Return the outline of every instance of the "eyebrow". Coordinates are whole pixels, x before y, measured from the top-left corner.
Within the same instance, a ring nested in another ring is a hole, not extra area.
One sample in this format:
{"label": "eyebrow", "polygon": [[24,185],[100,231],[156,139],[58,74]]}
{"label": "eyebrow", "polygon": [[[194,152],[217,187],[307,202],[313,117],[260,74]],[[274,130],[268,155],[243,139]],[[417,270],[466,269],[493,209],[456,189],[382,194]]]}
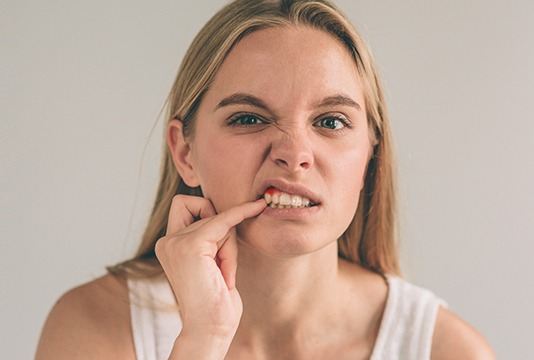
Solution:
{"label": "eyebrow", "polygon": [[[273,117],[278,118],[275,112],[268,107],[264,101],[254,95],[243,93],[235,93],[221,100],[217,105],[214,110],[215,111],[220,108],[231,105],[250,105],[264,110],[270,113]],[[338,94],[326,97],[314,105],[314,107],[321,107],[341,105],[355,108],[359,111],[361,111],[361,107],[354,99],[342,94]]]}

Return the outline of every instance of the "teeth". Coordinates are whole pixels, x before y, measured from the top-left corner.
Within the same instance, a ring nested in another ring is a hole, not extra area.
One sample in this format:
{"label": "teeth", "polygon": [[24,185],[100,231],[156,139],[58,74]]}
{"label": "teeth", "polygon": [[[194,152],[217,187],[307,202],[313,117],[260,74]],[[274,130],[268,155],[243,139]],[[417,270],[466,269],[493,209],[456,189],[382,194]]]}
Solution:
{"label": "teeth", "polygon": [[279,200],[279,204],[282,205],[291,205],[291,195],[290,195],[286,193],[282,193],[280,196]]}
{"label": "teeth", "polygon": [[277,191],[271,194],[269,193],[264,193],[264,198],[271,208],[296,208],[309,207],[311,203],[309,199],[302,197],[298,195],[292,195],[285,193]]}
{"label": "teeth", "polygon": [[292,196],[291,197],[291,205],[295,207],[300,207],[302,204],[302,198],[300,196],[294,195]]}

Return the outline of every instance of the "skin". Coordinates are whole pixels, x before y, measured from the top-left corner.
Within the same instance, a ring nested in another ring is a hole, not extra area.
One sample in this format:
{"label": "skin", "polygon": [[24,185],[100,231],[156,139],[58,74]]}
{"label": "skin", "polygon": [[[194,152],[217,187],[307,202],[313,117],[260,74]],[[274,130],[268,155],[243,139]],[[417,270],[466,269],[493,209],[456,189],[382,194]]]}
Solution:
{"label": "skin", "polygon": [[[344,46],[327,33],[304,27],[291,27],[260,30],[247,36],[229,54],[200,105],[197,116],[196,135],[193,139],[182,139],[180,121],[169,123],[167,141],[177,170],[189,186],[200,186],[218,214],[238,204],[256,199],[261,180],[276,177],[303,184],[322,196],[322,210],[311,220],[277,220],[263,216],[247,219],[237,226],[238,263],[236,284],[243,302],[243,314],[226,359],[306,358],[367,359],[371,353],[386,303],[387,285],[380,276],[338,258],[336,239],[346,229],[355,213],[371,149],[362,90],[353,61]],[[46,321],[37,350],[36,359],[81,359],[98,351],[96,358],[135,358],[129,322],[128,293],[124,280],[116,281],[108,275],[69,291],[58,300]],[[477,331],[449,310],[440,307],[433,336],[432,359],[494,359],[493,351]],[[220,100],[236,92],[246,92],[263,100],[278,116],[276,120],[265,110],[251,105],[233,105],[214,110]],[[225,119],[244,110],[270,122],[264,125],[236,128],[227,127]],[[361,110],[348,106],[313,107],[324,97],[340,93],[349,96],[361,106]],[[353,127],[337,135],[321,119],[333,114],[344,115]]]}
{"label": "skin", "polygon": [[[211,200],[217,212],[256,198],[261,182],[268,178],[283,178],[289,181],[304,184],[322,197],[323,202],[319,213],[305,220],[281,220],[263,216],[246,220],[237,227],[239,251],[236,285],[242,297],[245,310],[235,339],[237,344],[245,344],[254,354],[271,347],[275,335],[277,347],[286,353],[309,351],[311,342],[332,343],[348,340],[345,333],[361,334],[361,342],[367,337],[366,328],[355,329],[355,323],[376,328],[376,309],[367,315],[364,284],[356,286],[354,280],[348,280],[348,274],[363,271],[338,260],[336,240],[348,226],[355,213],[367,163],[371,150],[363,94],[354,63],[347,50],[327,33],[307,28],[277,28],[255,32],[238,43],[222,65],[199,107],[194,139],[188,144],[170,141],[176,167],[190,187],[200,185],[206,198]],[[217,109],[218,102],[235,93],[247,93],[261,99],[276,116],[261,108],[248,104],[234,104]],[[315,107],[322,99],[338,94],[348,96],[360,105],[360,109],[345,105]],[[229,127],[228,118],[243,112],[256,114],[256,118],[240,120],[254,124],[247,127]],[[349,295],[361,310],[347,318],[345,310]],[[333,114],[340,116],[350,122],[351,129],[341,122],[327,123]],[[180,126],[176,120],[171,126],[174,138],[179,139]],[[383,282],[374,286],[385,297],[387,286]],[[291,339],[291,343],[280,344],[280,338]],[[326,324],[336,324],[334,333]],[[370,282],[374,276],[367,274]]]}

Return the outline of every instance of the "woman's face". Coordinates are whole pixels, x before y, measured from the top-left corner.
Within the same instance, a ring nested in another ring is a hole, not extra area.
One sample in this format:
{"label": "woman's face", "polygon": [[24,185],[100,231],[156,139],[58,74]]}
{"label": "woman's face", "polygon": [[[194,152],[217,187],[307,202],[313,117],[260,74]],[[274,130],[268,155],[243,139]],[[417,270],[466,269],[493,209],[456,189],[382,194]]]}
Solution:
{"label": "woman's face", "polygon": [[[262,214],[237,226],[238,241],[265,254],[277,257],[288,257],[312,252],[334,242],[347,228],[355,214],[371,149],[363,94],[354,61],[343,44],[325,32],[307,27],[293,27],[274,28],[257,31],[243,38],[228,55],[201,103],[197,112],[195,136],[191,145],[190,161],[205,197],[211,200],[218,213],[238,204],[257,199],[265,180],[274,178],[303,185],[320,196],[322,203],[314,214],[297,220],[275,218]],[[222,101],[235,94],[248,95],[237,102]],[[331,101],[319,106],[326,98],[336,99],[350,98],[356,105],[341,101]],[[229,124],[232,119],[237,121],[235,127]]]}

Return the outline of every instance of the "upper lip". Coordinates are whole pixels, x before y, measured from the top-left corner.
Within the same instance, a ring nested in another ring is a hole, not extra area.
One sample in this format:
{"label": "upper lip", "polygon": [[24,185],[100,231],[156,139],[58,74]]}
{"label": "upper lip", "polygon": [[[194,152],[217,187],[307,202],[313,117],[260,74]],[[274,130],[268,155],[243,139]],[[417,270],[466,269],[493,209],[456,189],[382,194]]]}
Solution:
{"label": "upper lip", "polygon": [[263,196],[267,188],[271,187],[271,186],[276,188],[283,192],[291,194],[297,195],[308,198],[312,203],[317,204],[321,204],[322,200],[319,195],[316,194],[305,186],[301,184],[293,183],[288,182],[282,179],[268,179],[263,181],[260,188],[260,192],[258,196],[258,199]]}

